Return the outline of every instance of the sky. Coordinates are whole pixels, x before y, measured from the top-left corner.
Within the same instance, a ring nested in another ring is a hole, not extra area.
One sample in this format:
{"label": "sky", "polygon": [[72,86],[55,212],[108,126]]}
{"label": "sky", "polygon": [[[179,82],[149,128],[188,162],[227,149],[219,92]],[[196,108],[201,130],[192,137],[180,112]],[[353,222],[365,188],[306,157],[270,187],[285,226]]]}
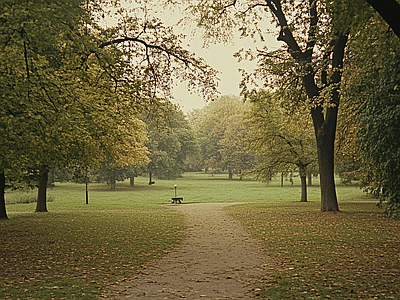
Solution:
{"label": "sky", "polygon": [[[267,46],[269,50],[275,50],[281,45],[272,34],[266,35],[266,39],[264,43],[254,44],[252,39],[248,38],[244,39],[240,39],[238,33],[233,39],[232,43],[227,45],[221,44],[216,44],[210,45],[206,48],[203,47],[203,42],[198,34],[194,39],[192,32],[192,28],[185,28],[176,26],[177,21],[183,16],[178,13],[169,11],[163,11],[161,8],[158,12],[156,7],[154,12],[156,16],[161,18],[165,24],[173,27],[175,32],[180,34],[184,34],[188,37],[181,45],[188,45],[186,49],[196,54],[196,56],[204,58],[207,63],[216,70],[220,72],[219,77],[220,80],[218,89],[221,95],[234,95],[239,96],[240,93],[239,84],[241,80],[241,75],[238,69],[244,69],[249,72],[253,70],[256,65],[255,62],[242,61],[238,63],[236,58],[233,57],[234,53],[241,49],[257,48],[261,49],[263,46]],[[176,104],[186,113],[196,108],[202,108],[206,103],[202,97],[196,94],[192,94],[188,92],[184,83],[177,83],[177,86],[173,88],[174,103]],[[274,29],[269,20],[265,20],[265,24],[270,29]],[[134,5],[131,3],[123,5],[124,7]]]}
{"label": "sky", "polygon": [[[207,48],[202,48],[202,41],[198,40],[191,43],[187,49],[193,52],[198,56],[202,57],[212,67],[221,73],[219,75],[220,80],[218,89],[221,95],[235,95],[239,96],[240,91],[239,84],[241,80],[241,75],[238,69],[244,69],[250,72],[256,66],[256,62],[241,61],[243,62],[238,63],[236,58],[233,57],[234,53],[243,48],[247,49],[255,47],[251,39],[242,40],[236,38],[233,45],[226,45],[220,44],[212,45]],[[188,93],[184,84],[179,84],[178,87],[175,87],[173,93],[176,102],[185,113],[195,108],[201,108],[206,104],[203,98],[198,95]],[[278,48],[279,45],[275,37],[270,36],[270,39],[266,40],[266,44],[270,50]]]}
{"label": "sky", "polygon": [[[274,50],[280,47],[280,44],[273,35],[267,35],[264,43],[254,43],[251,38],[241,39],[239,35],[235,35],[231,44],[214,44],[210,45],[206,48],[203,47],[203,42],[200,37],[193,38],[189,30],[185,30],[181,28],[177,28],[178,33],[182,32],[188,36],[188,41],[182,45],[190,44],[186,49],[205,59],[208,64],[215,69],[220,72],[219,77],[220,80],[218,88],[221,95],[234,95],[239,96],[240,92],[239,84],[242,78],[239,69],[244,69],[249,72],[255,68],[256,62],[243,61],[238,63],[237,58],[233,57],[234,53],[242,48],[246,49],[258,47],[260,50],[263,46],[267,46],[269,50]],[[206,103],[202,97],[196,94],[190,94],[187,90],[183,82],[173,89],[173,94],[175,101],[185,113],[196,108],[202,108]],[[168,23],[172,23],[170,15],[165,15],[164,20]],[[271,28],[270,22],[268,20],[268,26]]]}

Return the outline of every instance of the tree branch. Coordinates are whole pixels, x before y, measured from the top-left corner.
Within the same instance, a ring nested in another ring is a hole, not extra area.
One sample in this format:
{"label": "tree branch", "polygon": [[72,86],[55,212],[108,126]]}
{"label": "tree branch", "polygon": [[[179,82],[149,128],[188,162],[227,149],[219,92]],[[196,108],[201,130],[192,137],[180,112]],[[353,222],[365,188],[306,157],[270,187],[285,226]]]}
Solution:
{"label": "tree branch", "polygon": [[391,27],[394,32],[398,37],[400,40],[400,4],[395,0],[366,0],[382,17],[388,24]]}
{"label": "tree branch", "polygon": [[[194,67],[203,71],[203,69],[198,66],[193,62],[187,59],[186,59],[167,48],[158,45],[154,45],[150,44],[143,40],[136,37],[132,38],[133,37],[121,37],[123,38],[114,39],[114,40],[102,43],[97,47],[101,48],[101,49],[109,46],[114,45],[120,44],[126,42],[134,42],[142,44],[146,49],[146,56],[148,54],[147,49],[155,49],[165,53],[169,56],[173,57],[178,60],[182,62],[186,67],[190,68],[190,66],[194,66]],[[182,49],[182,51],[187,51]]]}

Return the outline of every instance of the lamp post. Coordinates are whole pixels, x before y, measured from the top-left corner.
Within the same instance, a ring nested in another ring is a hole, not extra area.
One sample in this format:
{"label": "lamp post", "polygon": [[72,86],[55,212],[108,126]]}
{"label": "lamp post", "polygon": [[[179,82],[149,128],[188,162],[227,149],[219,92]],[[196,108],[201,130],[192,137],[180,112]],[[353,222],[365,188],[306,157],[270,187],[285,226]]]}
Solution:
{"label": "lamp post", "polygon": [[177,187],[176,183],[174,186],[175,194],[175,199],[177,196],[177,192],[176,191]]}

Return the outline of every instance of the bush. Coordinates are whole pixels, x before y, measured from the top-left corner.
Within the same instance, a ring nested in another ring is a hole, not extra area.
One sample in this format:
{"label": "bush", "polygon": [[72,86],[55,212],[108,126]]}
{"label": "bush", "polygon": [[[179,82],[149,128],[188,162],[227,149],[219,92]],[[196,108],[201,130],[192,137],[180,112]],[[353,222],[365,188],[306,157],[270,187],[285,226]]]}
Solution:
{"label": "bush", "polygon": [[[6,197],[6,204],[21,204],[36,203],[37,201],[37,195],[33,193],[24,192],[24,193],[13,194],[12,197]],[[53,202],[54,200],[54,196],[48,195],[47,198],[47,202]]]}

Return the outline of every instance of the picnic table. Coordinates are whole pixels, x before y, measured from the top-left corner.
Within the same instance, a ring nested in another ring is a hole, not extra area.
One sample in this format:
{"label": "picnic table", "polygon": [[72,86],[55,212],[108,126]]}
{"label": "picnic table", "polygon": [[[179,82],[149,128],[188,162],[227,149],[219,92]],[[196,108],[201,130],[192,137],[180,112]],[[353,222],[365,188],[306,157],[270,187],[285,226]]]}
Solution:
{"label": "picnic table", "polygon": [[183,199],[183,197],[172,197],[171,200],[172,198],[172,203],[177,203],[175,204],[179,203],[182,203]]}

